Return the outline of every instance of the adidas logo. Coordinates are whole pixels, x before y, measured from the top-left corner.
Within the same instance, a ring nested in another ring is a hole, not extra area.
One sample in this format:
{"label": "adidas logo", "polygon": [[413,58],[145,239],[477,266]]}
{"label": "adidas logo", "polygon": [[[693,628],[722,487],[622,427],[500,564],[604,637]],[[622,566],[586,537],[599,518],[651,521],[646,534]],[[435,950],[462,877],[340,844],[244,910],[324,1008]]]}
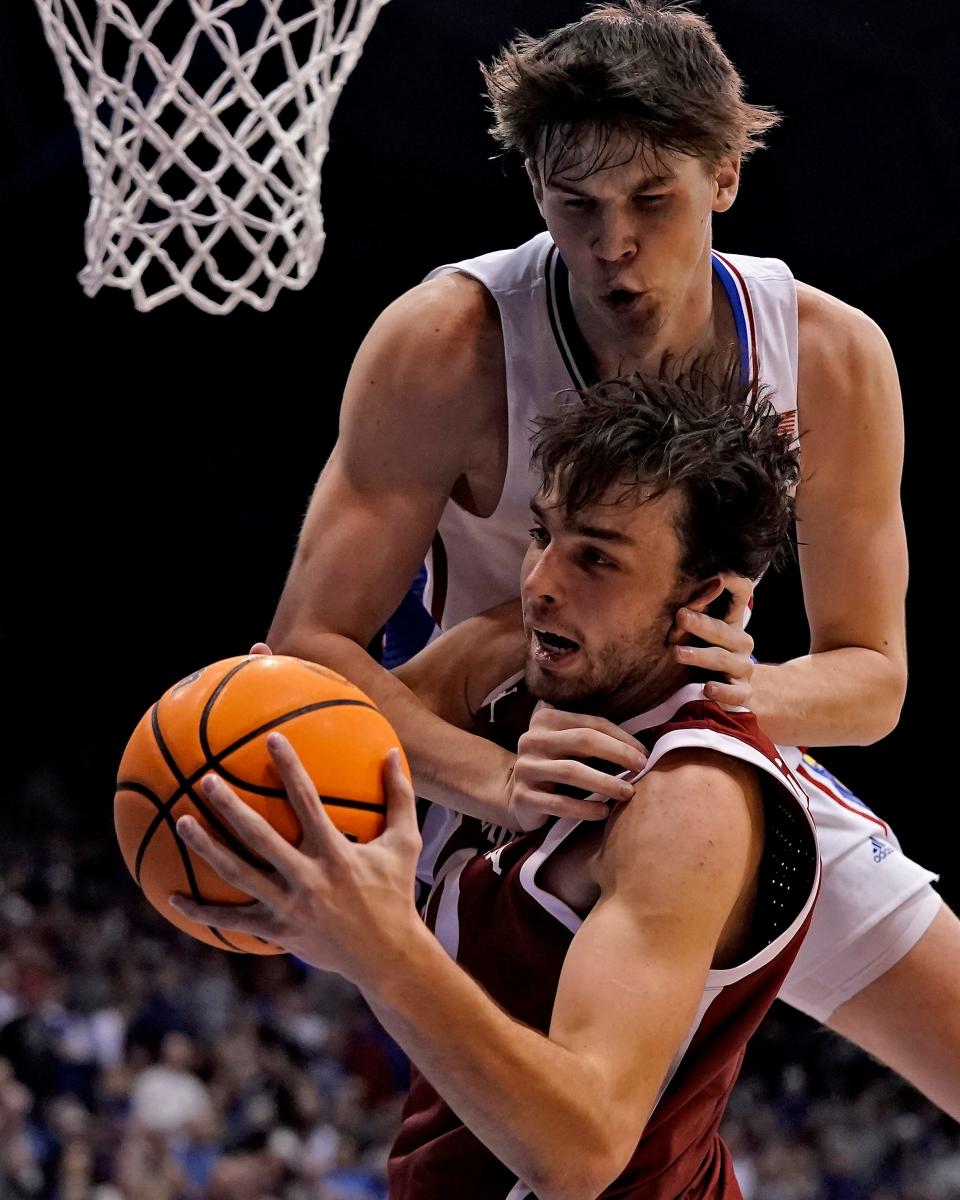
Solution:
{"label": "adidas logo", "polygon": [[874,836],[870,836],[870,843],[875,863],[879,863],[888,856],[895,852],[895,847],[884,841]]}

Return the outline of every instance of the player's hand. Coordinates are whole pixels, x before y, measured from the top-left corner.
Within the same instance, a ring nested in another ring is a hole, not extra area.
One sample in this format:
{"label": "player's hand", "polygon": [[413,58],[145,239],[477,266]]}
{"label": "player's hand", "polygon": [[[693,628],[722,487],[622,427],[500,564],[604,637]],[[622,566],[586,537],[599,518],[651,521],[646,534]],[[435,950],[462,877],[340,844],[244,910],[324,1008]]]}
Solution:
{"label": "player's hand", "polygon": [[[582,760],[604,760],[632,773],[638,773],[646,763],[647,753],[641,743],[608,720],[596,716],[572,713],[542,705],[534,714],[529,727],[518,742],[518,756],[511,775],[507,808],[511,828],[526,831],[538,828],[550,815],[581,820],[603,820],[608,814],[607,800],[624,801],[632,797],[633,785]],[[559,791],[560,787],[572,787],[593,795],[593,799],[579,799]]]}
{"label": "player's hand", "polygon": [[336,829],[319,798],[316,789],[290,743],[281,734],[271,733],[266,742],[303,832],[299,847],[292,846],[216,775],[207,775],[202,782],[206,799],[251,851],[273,869],[268,873],[245,862],[188,815],[177,820],[177,833],[223,880],[254,898],[246,905],[203,905],[179,894],[170,898],[171,905],[191,921],[257,936],[274,943],[315,967],[337,972],[361,986],[387,963],[395,962],[420,922],[414,904],[415,873],[421,842],[416,819],[414,792],[402,769],[398,752],[392,750],[385,760],[383,776],[387,805],[387,826],[381,835],[367,844],[352,844]]}
{"label": "player's hand", "polygon": [[[705,695],[727,709],[750,708],[752,701],[752,678],[755,665],[751,656],[754,648],[753,638],[743,627],[754,586],[754,582],[740,575],[725,575],[725,587],[732,597],[727,617],[721,620],[686,608],[678,610],[674,625],[668,637],[678,661],[688,667],[700,668],[725,677],[725,681],[711,681],[704,686]],[[692,637],[708,644],[702,646],[689,644]]]}
{"label": "player's hand", "polygon": [[250,655],[271,655],[274,653],[266,642],[256,642],[251,648],[249,652]]}

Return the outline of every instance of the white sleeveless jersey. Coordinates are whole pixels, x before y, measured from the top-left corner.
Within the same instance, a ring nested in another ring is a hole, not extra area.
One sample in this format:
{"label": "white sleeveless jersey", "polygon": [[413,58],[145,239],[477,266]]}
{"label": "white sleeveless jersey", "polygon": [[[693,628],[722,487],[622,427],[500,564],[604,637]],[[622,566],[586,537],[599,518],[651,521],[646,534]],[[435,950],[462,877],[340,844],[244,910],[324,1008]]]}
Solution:
{"label": "white sleeveless jersey", "polygon": [[[461,270],[484,284],[499,306],[505,352],[509,440],[506,476],[498,506],[489,518],[477,518],[450,501],[445,509],[429,560],[424,603],[443,629],[518,595],[520,564],[528,544],[529,502],[538,484],[529,462],[531,423],[538,414],[554,411],[562,392],[592,384],[592,359],[573,318],[566,268],[549,234],[544,232],[519,247],[440,267],[430,277]],[[806,793],[817,827],[824,869],[822,891],[808,936],[780,994],[782,999],[821,1021],[906,954],[930,925],[941,905],[929,882],[937,877],[902,853],[893,830],[827,771],[798,748],[779,748]],[[797,432],[798,322],[795,280],[780,260],[714,253],[712,266],[728,297],[736,324],[743,377],[768,388],[785,430]],[[443,811],[434,811],[424,830],[426,847],[437,844],[447,826]]]}
{"label": "white sleeveless jersey", "polygon": [[[518,566],[528,546],[529,503],[537,488],[537,478],[530,466],[530,438],[535,417],[556,410],[564,392],[596,383],[591,356],[572,315],[567,268],[546,231],[513,250],[498,251],[436,269],[427,279],[459,270],[482,283],[498,303],[505,353],[508,420],[508,456],[503,488],[496,510],[486,519],[472,515],[451,500],[445,508],[427,564],[429,574],[423,602],[443,629],[518,595]],[[737,330],[743,377],[769,388],[785,428],[796,429],[797,389],[797,301],[793,274],[780,260],[714,253],[713,266],[731,304]]]}

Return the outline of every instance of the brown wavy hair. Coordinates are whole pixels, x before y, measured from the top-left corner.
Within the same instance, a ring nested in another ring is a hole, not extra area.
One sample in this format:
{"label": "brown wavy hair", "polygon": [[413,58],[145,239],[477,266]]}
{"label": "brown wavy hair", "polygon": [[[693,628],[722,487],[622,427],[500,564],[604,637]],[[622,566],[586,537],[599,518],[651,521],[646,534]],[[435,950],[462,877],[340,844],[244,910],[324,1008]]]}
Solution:
{"label": "brown wavy hair", "polygon": [[755,579],[787,553],[793,514],[792,494],[800,478],[799,451],[791,436],[781,431],[778,415],[768,396],[738,382],[732,368],[720,370],[716,364],[701,363],[671,374],[666,366],[659,378],[633,374],[572,393],[556,413],[537,420],[531,459],[541,475],[541,491],[569,515],[593,505],[636,498],[643,503],[677,487],[687,498],[677,531],[681,547],[681,576],[701,581],[719,572],[734,572]]}
{"label": "brown wavy hair", "polygon": [[[764,144],[763,135],[781,119],[774,110],[745,102],[743,80],[718,43],[707,21],[683,5],[657,0],[620,0],[594,5],[583,18],[537,39],[521,33],[483,71],[493,117],[492,135],[506,148],[517,150],[538,165],[547,181],[562,163],[566,170],[581,168],[580,179],[612,163],[625,138],[633,147],[672,151],[704,159],[713,166],[727,156],[746,156]],[[582,135],[589,130],[599,135],[586,141]]]}

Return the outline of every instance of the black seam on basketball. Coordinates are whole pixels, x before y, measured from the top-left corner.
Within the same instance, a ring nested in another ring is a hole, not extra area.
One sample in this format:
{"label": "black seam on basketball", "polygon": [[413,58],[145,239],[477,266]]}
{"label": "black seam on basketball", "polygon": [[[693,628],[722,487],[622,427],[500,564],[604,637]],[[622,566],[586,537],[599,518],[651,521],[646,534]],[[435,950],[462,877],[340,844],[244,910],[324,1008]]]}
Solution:
{"label": "black seam on basketball", "polygon": [[229,948],[240,953],[246,953],[243,949],[232,942],[216,927],[209,925],[207,927],[212,934],[225,945]]}
{"label": "black seam on basketball", "polygon": [[[176,833],[175,822],[163,802],[152,790],[141,784],[130,781],[118,781],[117,792],[122,790],[131,791],[148,799],[158,809],[158,815],[149,829],[154,830],[161,823],[167,823],[181,858],[193,898],[200,903],[205,901],[199,891],[188,850]],[[136,856],[134,876],[139,886],[143,857],[152,835],[151,831],[142,840]]]}
{"label": "black seam on basketball", "polygon": [[[194,899],[199,903],[206,903],[197,885],[189,853],[176,831],[172,810],[180,799],[187,795],[228,846],[244,861],[267,874],[275,874],[275,869],[252,853],[207,806],[194,790],[194,785],[211,769],[234,784],[254,793],[275,798],[286,798],[286,790],[261,788],[250,784],[224,769],[221,760],[258,736],[298,716],[325,708],[341,706],[363,707],[378,711],[374,705],[358,699],[341,699],[318,702],[287,713],[246,734],[217,755],[212,754],[206,736],[206,723],[213,700],[222,690],[228,680],[255,659],[246,659],[230,671],[218,685],[205,707],[201,720],[201,744],[207,761],[189,778],[181,771],[163,739],[159,724],[159,702],[151,709],[151,726],[160,752],[178,785],[168,800],[164,801],[143,785],[129,781],[118,782],[117,789],[131,790],[148,798],[158,810],[144,834],[137,851],[134,876],[139,886],[143,859],[150,842],[161,824],[166,824],[173,837],[185,869]],[[386,812],[383,805],[370,805],[363,802],[329,798],[344,807],[364,808],[380,813]],[[215,936],[230,944],[218,931],[210,927]]]}
{"label": "black seam on basketball", "polygon": [[[188,850],[176,832],[175,823],[168,812],[166,822],[170,828],[177,849],[180,854],[192,896],[195,901],[202,904],[207,902],[200,892],[193,869]],[[157,807],[159,811],[163,811],[163,803],[155,793],[141,784],[131,781],[118,781],[116,792],[131,791],[144,797]],[[215,926],[207,926],[211,933],[230,949],[243,954],[243,949],[232,942]],[[144,839],[138,852],[135,875],[136,880],[139,885],[143,853],[148,842]],[[259,937],[256,939],[267,945],[272,944]]]}
{"label": "black seam on basketball", "polygon": [[[188,795],[198,811],[209,823],[227,846],[245,862],[268,874],[273,873],[274,868],[251,852],[230,828],[206,805],[192,785],[206,772],[202,770],[188,780],[179,767],[164,740],[159,723],[158,706],[154,705],[151,716],[152,729],[159,749],[171,772],[182,788],[181,795]],[[171,809],[175,800],[168,805]]]}
{"label": "black seam on basketball", "polygon": [[369,802],[325,795],[320,795],[320,800],[325,806],[329,804],[333,806],[385,814],[386,808],[384,803]]}
{"label": "black seam on basketball", "polygon": [[212,756],[207,736],[207,728],[210,714],[217,699],[231,679],[241,670],[254,660],[248,657],[233,668],[221,679],[207,700],[202,711],[199,724],[199,735],[202,751],[205,758],[209,760]]}
{"label": "black seam on basketball", "polygon": [[[328,708],[345,706],[366,708],[376,712],[380,712],[374,705],[368,702],[354,699],[337,699],[317,702],[289,711],[254,729],[215,755],[211,751],[205,739],[205,730],[203,736],[202,747],[210,762],[215,763],[220,770],[222,760],[258,737],[302,715]],[[249,786],[243,782],[244,787]]]}
{"label": "black seam on basketball", "polygon": [[256,795],[282,799],[286,797],[286,791],[282,788],[270,788],[250,782],[232,773],[224,765],[223,760],[256,738],[300,716],[326,708],[346,706],[366,708],[379,714],[379,710],[373,705],[367,702],[353,699],[341,699],[318,702],[288,712],[253,730],[214,756],[204,735],[202,737],[202,748],[209,762],[226,781]]}

